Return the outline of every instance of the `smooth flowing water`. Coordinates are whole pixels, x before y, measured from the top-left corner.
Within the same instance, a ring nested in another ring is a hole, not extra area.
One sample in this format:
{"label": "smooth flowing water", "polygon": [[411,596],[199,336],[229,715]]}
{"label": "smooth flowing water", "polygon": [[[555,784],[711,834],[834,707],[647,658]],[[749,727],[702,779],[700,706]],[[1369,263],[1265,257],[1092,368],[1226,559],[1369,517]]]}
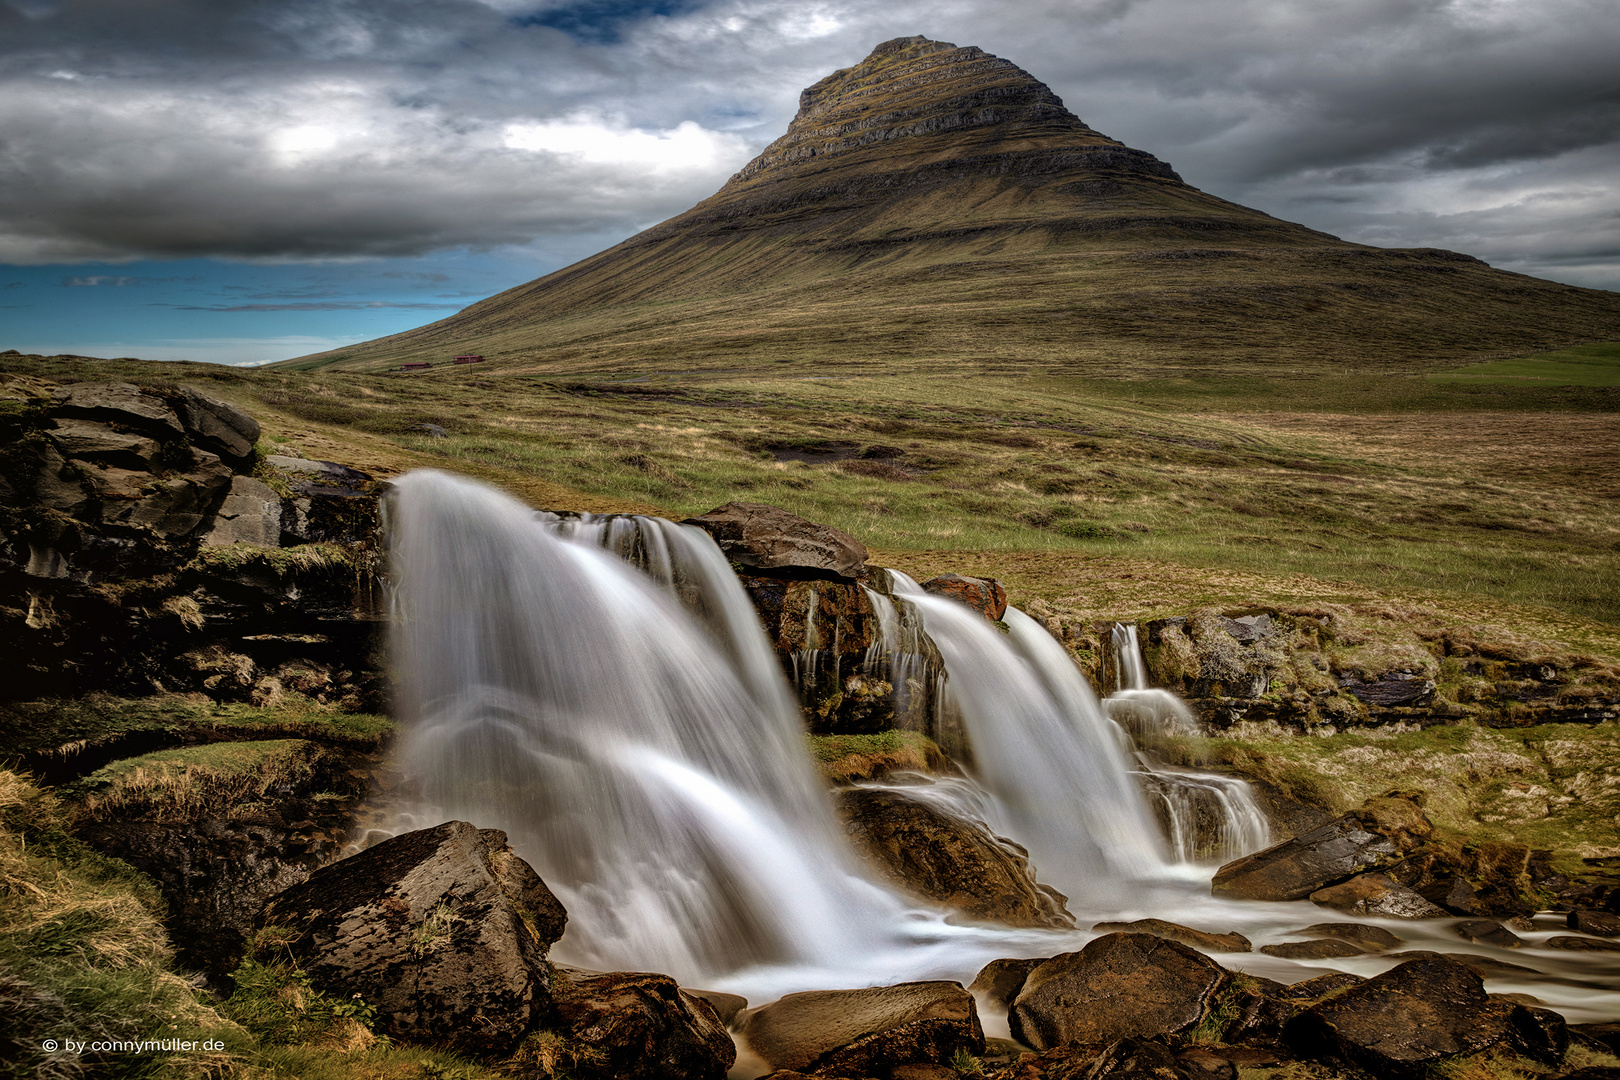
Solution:
{"label": "smooth flowing water", "polygon": [[1116,622],[1111,632],[1111,648],[1119,685],[1102,703],[1107,715],[1132,737],[1137,770],[1174,855],[1179,861],[1222,863],[1265,847],[1270,842],[1269,825],[1247,782],[1220,774],[1165,765],[1156,751],[1163,739],[1200,733],[1197,722],[1187,704],[1169,690],[1149,686],[1136,625]]}
{"label": "smooth flowing water", "polygon": [[[405,730],[401,766],[420,784],[421,800],[396,814],[401,829],[457,817],[504,830],[568,908],[569,929],[552,954],[559,960],[602,969],[657,970],[763,1002],[792,991],[944,978],[967,982],[986,961],[1003,956],[1047,956],[1081,947],[1094,921],[1152,916],[1249,935],[1259,945],[1324,917],[1309,904],[1234,904],[1208,896],[1209,865],[1187,861],[1161,832],[1132,746],[1057,642],[1032,620],[1009,608],[1005,633],[956,602],[928,595],[897,574],[872,598],[886,634],[867,662],[884,668],[928,723],[971,742],[974,778],[918,783],[915,796],[984,822],[1029,850],[1038,879],[1069,894],[1080,931],[1064,932],[963,924],[872,882],[852,854],[806,755],[798,710],[746,596],[720,552],[702,531],[653,519],[542,516],[474,482],[428,471],[403,477],[389,508],[394,582],[396,705]],[[1570,978],[1554,992],[1537,982],[1536,995],[1587,1019],[1607,992]],[[1288,982],[1320,972],[1321,966],[1244,953],[1237,966]],[[1481,952],[1430,926],[1384,921],[1415,946]],[[1392,962],[1369,956],[1331,964],[1368,975]],[[1577,962],[1554,954],[1552,968]]]}

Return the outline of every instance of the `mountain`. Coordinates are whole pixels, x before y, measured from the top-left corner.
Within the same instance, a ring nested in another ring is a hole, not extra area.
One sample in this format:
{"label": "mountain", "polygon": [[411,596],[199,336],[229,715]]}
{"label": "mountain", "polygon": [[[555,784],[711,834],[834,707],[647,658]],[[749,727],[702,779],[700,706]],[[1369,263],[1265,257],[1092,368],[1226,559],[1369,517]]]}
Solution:
{"label": "mountain", "polygon": [[851,370],[935,368],[1129,374],[1151,370],[1228,371],[1323,365],[1405,369],[1445,366],[1482,355],[1620,338],[1620,294],[1554,283],[1493,269],[1471,256],[1433,249],[1391,250],[1355,244],[1221,199],[1186,184],[1168,164],[1091,129],[1029,72],[978,49],[909,36],[880,44],[866,59],[807,88],[788,131],[702,203],[595,256],[412,331],[286,362],[288,366],[368,369],[477,351],[504,368],[561,372],[748,368],[772,362]]}

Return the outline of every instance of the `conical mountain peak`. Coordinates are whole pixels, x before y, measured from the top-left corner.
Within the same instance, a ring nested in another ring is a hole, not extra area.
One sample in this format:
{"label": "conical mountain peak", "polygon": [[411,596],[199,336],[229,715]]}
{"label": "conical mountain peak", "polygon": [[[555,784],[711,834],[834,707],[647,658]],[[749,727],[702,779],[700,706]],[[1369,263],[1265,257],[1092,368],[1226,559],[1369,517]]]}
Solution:
{"label": "conical mountain peak", "polygon": [[1620,301],[1613,295],[1498,272],[1467,256],[1431,250],[1388,251],[1351,243],[1219,198],[1184,183],[1168,164],[1087,127],[1048,87],[1015,64],[976,48],[905,36],[879,44],[866,58],[805,88],[789,128],[714,194],[689,210],[572,266],[480,302],[437,323],[330,355],[345,368],[476,352],[521,369],[632,370],[808,363],[868,370],[894,363],[1115,373],[1161,363],[1177,371],[1324,358],[1427,366],[1478,353],[1572,341],[1608,340],[1620,333]]}
{"label": "conical mountain peak", "polygon": [[[917,36],[892,39],[879,45],[860,63],[833,73],[801,92],[799,111],[786,132],[732,178],[735,185],[761,176],[775,180],[808,165],[819,168],[842,156],[876,149],[905,156],[919,148],[903,144],[932,136],[974,133],[979,144],[1040,136],[1068,136],[1070,142],[1125,148],[1091,129],[1067,109],[1050,88],[1013,63],[979,49]],[[1175,175],[1156,161],[1159,175]]]}

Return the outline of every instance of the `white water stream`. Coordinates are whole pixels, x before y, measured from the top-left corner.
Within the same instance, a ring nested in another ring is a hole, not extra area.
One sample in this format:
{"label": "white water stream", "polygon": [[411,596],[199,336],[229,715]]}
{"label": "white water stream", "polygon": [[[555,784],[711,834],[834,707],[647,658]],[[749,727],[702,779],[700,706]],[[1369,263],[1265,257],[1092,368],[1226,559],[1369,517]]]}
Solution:
{"label": "white water stream", "polygon": [[[423,803],[400,812],[400,828],[459,818],[503,830],[562,900],[570,919],[554,958],[598,969],[663,970],[685,983],[739,992],[757,1004],[800,989],[868,986],[935,977],[969,982],[984,962],[1003,956],[1046,956],[1080,947],[1094,921],[1154,916],[1216,931],[1238,930],[1260,945],[1334,916],[1311,905],[1235,903],[1209,897],[1210,865],[1168,847],[1133,771],[1133,752],[1060,645],[1024,614],[1008,609],[1005,634],[957,602],[929,595],[899,574],[879,616],[898,633],[928,634],[945,666],[941,699],[971,739],[976,785],[933,793],[937,803],[966,800],[998,833],[1026,846],[1038,879],[1068,894],[1080,931],[1023,930],[959,923],[873,883],[854,859],[806,753],[798,711],[751,606],[721,553],[702,531],[654,519],[542,517],[492,489],[439,472],[402,477],[390,509],[395,601],[396,708],[405,728],[402,767],[421,784]],[[1614,1001],[1613,989],[1536,982],[1529,990],[1576,1021]],[[1254,953],[1216,957],[1228,965],[1291,983],[1326,969]],[[1443,934],[1445,925],[1380,921],[1417,948],[1493,953]],[[1332,968],[1373,975],[1395,962],[1374,956],[1331,961]],[[895,643],[887,661],[919,679],[927,673]],[[1576,958],[1553,955],[1551,967],[1567,972]]]}

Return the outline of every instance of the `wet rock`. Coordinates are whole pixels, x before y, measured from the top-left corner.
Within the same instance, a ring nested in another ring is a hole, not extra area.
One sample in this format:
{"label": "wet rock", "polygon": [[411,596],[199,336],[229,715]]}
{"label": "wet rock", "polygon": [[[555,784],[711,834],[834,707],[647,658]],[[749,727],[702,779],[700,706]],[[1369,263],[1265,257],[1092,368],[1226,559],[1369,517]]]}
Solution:
{"label": "wet rock", "polygon": [[312,842],[278,821],[207,818],[181,824],[137,820],[96,823],[81,828],[80,836],[96,850],[127,862],[157,882],[167,904],[166,926],[182,964],[218,979],[236,967],[270,897],[305,880],[316,868],[338,856],[339,842],[327,839]]}
{"label": "wet rock", "polygon": [[1118,932],[1146,933],[1178,942],[1203,952],[1251,952],[1251,943],[1246,937],[1235,932],[1220,934],[1196,929],[1158,919],[1147,918],[1128,922],[1101,922],[1091,926],[1094,931],[1105,933]]}
{"label": "wet rock", "polygon": [[234,543],[245,543],[266,547],[280,546],[282,507],[280,497],[266,483],[247,476],[234,476],[231,481],[230,488],[201,541],[206,546],[222,546]]}
{"label": "wet rock", "polygon": [[1009,1009],[1031,971],[1049,958],[1031,958],[1026,959],[999,959],[992,961],[981,969],[968,989],[970,993],[981,996],[1002,1010]]}
{"label": "wet rock", "polygon": [[[1541,1007],[1533,1002],[1511,1002],[1517,1006],[1509,1016],[1512,1027],[1510,1037],[1515,1049],[1533,1059],[1551,1065],[1561,1062],[1567,1053],[1571,1040],[1567,1024],[1560,1013]],[[1529,995],[1512,995],[1516,997]]]}
{"label": "wet rock", "polygon": [[1351,942],[1329,937],[1303,941],[1264,945],[1259,948],[1262,953],[1283,958],[1308,960],[1365,955],[1369,951]]}
{"label": "wet rock", "polygon": [[1584,934],[1602,937],[1620,937],[1620,915],[1606,912],[1582,909],[1570,911],[1565,922],[1567,926]]}
{"label": "wet rock", "polygon": [[1415,1077],[1423,1075],[1430,1066],[1452,1056],[1475,1053],[1500,1044],[1522,1049],[1522,1039],[1515,1038],[1515,1017],[1525,1007],[1489,1001],[1478,973],[1437,955],[1408,961],[1300,1014],[1287,1028],[1288,1042],[1305,1057],[1342,1057],[1380,1076]]}
{"label": "wet rock", "polygon": [[1393,879],[1417,891],[1428,900],[1456,914],[1508,918],[1531,914],[1539,905],[1533,901],[1535,887],[1528,873],[1530,849],[1524,845],[1502,842],[1482,842],[1457,849],[1439,844],[1424,844],[1386,872]]}
{"label": "wet rock", "polygon": [[1286,986],[1280,996],[1287,1000],[1313,1004],[1330,994],[1358,986],[1367,981],[1364,977],[1345,972],[1332,972]]}
{"label": "wet rock", "polygon": [[1369,799],[1363,807],[1313,830],[1222,866],[1212,880],[1214,895],[1235,899],[1274,900],[1299,900],[1360,873],[1392,865],[1433,830],[1414,798],[1394,795]]}
{"label": "wet rock", "polygon": [[272,899],[265,922],[287,926],[298,934],[288,947],[317,987],[345,998],[357,994],[378,1009],[378,1030],[402,1041],[445,1044],[470,1052],[505,1052],[511,1049],[546,1005],[552,981],[546,960],[550,945],[561,935],[567,915],[533,869],[511,852],[504,833],[457,821],[395,837],[325,868]]}
{"label": "wet rock", "polygon": [[1620,1022],[1600,1022],[1571,1025],[1567,1029],[1573,1041],[1590,1048],[1620,1056]]}
{"label": "wet rock", "polygon": [[1448,913],[1414,891],[1403,886],[1382,874],[1373,873],[1360,875],[1345,882],[1309,893],[1309,898],[1313,903],[1352,914],[1398,918],[1442,918]]}
{"label": "wet rock", "polygon": [[982,614],[991,621],[998,621],[1004,616],[1007,605],[1006,592],[1000,581],[948,573],[921,583],[926,592],[955,599]]}
{"label": "wet rock", "polygon": [[1078,952],[1057,955],[1030,972],[1008,1016],[1013,1036],[1038,1050],[1069,1041],[1094,1042],[1172,1034],[1196,1025],[1228,976],[1220,966],[1184,944],[1147,934],[1116,933],[1094,940]]}
{"label": "wet rock", "polygon": [[1544,947],[1571,951],[1594,952],[1620,952],[1620,941],[1588,937],[1564,936],[1554,936],[1542,943]]}
{"label": "wet rock", "polygon": [[832,527],[811,522],[768,504],[732,502],[682,522],[707,530],[730,560],[744,567],[790,577],[854,579],[864,570],[868,551],[858,540]]}
{"label": "wet rock", "polygon": [[751,1050],[772,1067],[832,1076],[866,1077],[902,1064],[937,1064],[949,1061],[958,1049],[977,1054],[984,1050],[984,1038],[971,995],[955,982],[917,982],[859,990],[813,991],[793,994],[743,1014],[736,1030]]}
{"label": "wet rock", "polygon": [[1464,920],[1453,925],[1452,929],[1459,937],[1477,944],[1485,944],[1503,948],[1516,948],[1523,945],[1523,940],[1494,920]]}
{"label": "wet rock", "polygon": [[715,1011],[722,1024],[729,1026],[738,1014],[747,1008],[747,999],[739,995],[722,992],[682,987],[682,992],[687,995],[697,997],[707,1002]]}
{"label": "wet rock", "polygon": [[948,815],[897,791],[855,787],[835,794],[836,808],[856,849],[901,888],[974,917],[1014,926],[1072,928],[1074,924],[1061,896],[1037,883],[1022,848],[991,833],[983,824]]}
{"label": "wet rock", "polygon": [[1313,924],[1295,932],[1309,936],[1337,938],[1361,946],[1365,952],[1382,952],[1400,945],[1403,940],[1384,928],[1362,923],[1333,922]]}
{"label": "wet rock", "polygon": [[595,973],[559,968],[551,990],[553,1010],[548,1021],[584,1052],[570,1074],[578,1080],[668,1080],[671,1076],[696,1080],[722,1080],[736,1059],[736,1048],[713,1006],[701,997],[682,991],[670,977],[660,974],[632,972]]}

